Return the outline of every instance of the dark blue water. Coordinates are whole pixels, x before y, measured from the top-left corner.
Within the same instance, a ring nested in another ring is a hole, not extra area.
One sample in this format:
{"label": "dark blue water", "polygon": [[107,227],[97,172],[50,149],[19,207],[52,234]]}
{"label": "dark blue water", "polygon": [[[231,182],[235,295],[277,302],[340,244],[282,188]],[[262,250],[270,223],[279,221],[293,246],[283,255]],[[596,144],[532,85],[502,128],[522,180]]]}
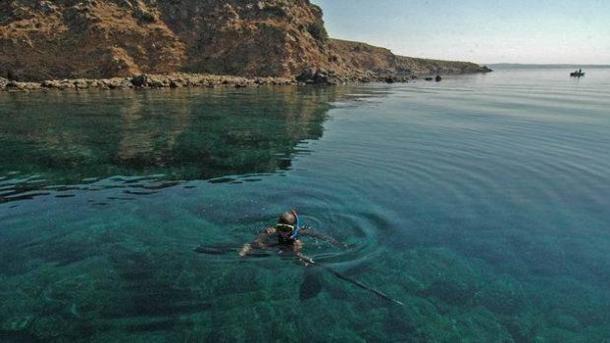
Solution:
{"label": "dark blue water", "polygon": [[[490,74],[449,78],[440,83],[420,82],[401,85],[369,85],[329,88],[277,88],[176,91],[0,94],[0,340],[11,342],[135,342],[365,341],[410,342],[603,342],[610,340],[610,70],[588,70],[585,79],[569,79],[569,69],[500,70]],[[304,237],[304,253],[323,265],[305,267],[288,254],[241,259],[236,250],[288,208],[298,208],[305,222],[349,245],[338,249],[324,242]],[[327,267],[405,303],[398,306],[335,275]],[[224,252],[212,255],[193,252],[200,245]]]}

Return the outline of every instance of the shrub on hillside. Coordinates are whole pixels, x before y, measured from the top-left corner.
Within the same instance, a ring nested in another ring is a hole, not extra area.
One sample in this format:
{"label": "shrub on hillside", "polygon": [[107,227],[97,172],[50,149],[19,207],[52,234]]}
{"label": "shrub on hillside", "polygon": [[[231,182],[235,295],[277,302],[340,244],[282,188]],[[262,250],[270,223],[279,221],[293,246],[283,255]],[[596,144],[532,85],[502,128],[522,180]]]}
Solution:
{"label": "shrub on hillside", "polygon": [[324,26],[323,22],[319,21],[317,21],[308,25],[307,30],[313,38],[314,38],[319,41],[324,42],[328,39],[328,34]]}

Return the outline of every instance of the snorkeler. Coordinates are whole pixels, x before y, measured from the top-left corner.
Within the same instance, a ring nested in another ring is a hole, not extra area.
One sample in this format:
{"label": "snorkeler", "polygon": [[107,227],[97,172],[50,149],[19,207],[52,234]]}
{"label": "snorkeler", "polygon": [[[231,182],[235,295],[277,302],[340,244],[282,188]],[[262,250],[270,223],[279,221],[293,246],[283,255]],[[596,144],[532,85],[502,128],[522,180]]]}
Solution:
{"label": "snorkeler", "polygon": [[[277,224],[262,231],[253,242],[245,244],[240,250],[239,255],[244,257],[254,252],[255,249],[265,249],[271,247],[279,247],[281,251],[290,250],[306,265],[315,263],[312,259],[302,254],[303,242],[298,238],[301,236],[308,236],[326,241],[331,244],[338,247],[345,247],[346,245],[341,243],[329,236],[319,233],[308,227],[301,227],[299,217],[295,210],[291,210],[283,213],[279,218]],[[268,243],[275,235],[278,242]]]}
{"label": "snorkeler", "polygon": [[[262,257],[269,256],[265,253],[259,254],[258,250],[262,250],[279,246],[281,254],[285,251],[292,251],[305,266],[316,266],[331,273],[336,277],[351,284],[376,295],[392,303],[403,306],[405,304],[400,301],[391,297],[379,290],[338,271],[327,265],[315,262],[309,257],[302,254],[303,242],[298,238],[301,236],[308,236],[325,241],[337,247],[348,248],[348,245],[340,242],[329,236],[316,232],[312,228],[305,226],[301,226],[298,214],[294,209],[283,213],[279,218],[277,224],[262,231],[253,242],[247,243],[240,249],[239,254],[242,257],[250,256],[257,257]],[[202,246],[195,249],[195,252],[210,255],[220,255],[229,252],[234,252],[235,246]],[[274,236],[278,239],[274,242],[270,240],[275,237]]]}

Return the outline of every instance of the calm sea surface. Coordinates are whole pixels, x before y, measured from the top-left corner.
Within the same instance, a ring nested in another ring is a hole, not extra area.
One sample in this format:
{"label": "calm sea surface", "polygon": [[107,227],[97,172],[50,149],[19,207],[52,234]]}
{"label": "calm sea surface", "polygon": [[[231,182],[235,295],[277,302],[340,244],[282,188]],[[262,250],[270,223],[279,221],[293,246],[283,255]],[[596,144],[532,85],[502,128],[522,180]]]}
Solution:
{"label": "calm sea surface", "polygon": [[[297,342],[610,342],[610,69],[588,69],[586,78],[570,79],[566,69],[499,70],[491,74],[448,78],[441,82],[325,88],[279,88],[126,92],[0,93],[0,342]],[[303,222],[348,244],[343,250],[306,237],[304,252],[322,265],[305,267],[289,255],[270,251],[268,256],[241,259],[236,250],[288,208],[298,208]],[[404,303],[402,307],[348,281],[357,280]],[[208,254],[193,252],[202,245]]]}

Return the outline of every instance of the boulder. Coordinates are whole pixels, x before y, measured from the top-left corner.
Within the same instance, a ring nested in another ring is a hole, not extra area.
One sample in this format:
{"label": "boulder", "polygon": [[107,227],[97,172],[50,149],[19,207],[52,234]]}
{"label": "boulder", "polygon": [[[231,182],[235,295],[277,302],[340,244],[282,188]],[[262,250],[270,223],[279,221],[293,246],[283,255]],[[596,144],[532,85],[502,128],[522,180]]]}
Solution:
{"label": "boulder", "polygon": [[118,89],[129,88],[129,86],[133,83],[129,81],[132,81],[128,79],[116,78],[110,78],[112,79],[107,79],[101,80],[102,86],[102,88],[113,89]]}
{"label": "boulder", "polygon": [[2,90],[6,88],[6,86],[9,82],[9,80],[0,77],[0,90]]}
{"label": "boulder", "polygon": [[60,85],[60,89],[73,89],[77,88],[76,84],[72,81],[74,80],[67,79],[63,79],[65,80],[61,80]]}
{"label": "boulder", "polygon": [[22,91],[37,90],[41,88],[41,84],[36,82],[25,82],[9,81],[6,86],[6,89],[11,90],[18,90]]}
{"label": "boulder", "polygon": [[41,85],[44,89],[45,88],[62,89],[62,85],[61,81],[57,80],[46,80],[41,83]]}
{"label": "boulder", "polygon": [[151,88],[165,88],[170,87],[171,82],[168,77],[156,75],[157,76],[150,76],[148,77],[147,86]]}
{"label": "boulder", "polygon": [[296,80],[301,83],[309,84],[328,85],[336,85],[340,83],[340,80],[338,79],[333,71],[328,71],[324,69],[311,68],[307,68],[296,77]]}
{"label": "boulder", "polygon": [[132,85],[137,88],[144,88],[148,86],[149,81],[149,77],[145,74],[142,74],[132,77],[131,80],[130,79]]}
{"label": "boulder", "polygon": [[86,89],[90,87],[88,80],[84,79],[75,79],[77,80],[73,80],[72,85],[77,89]]}
{"label": "boulder", "polygon": [[184,87],[184,82],[182,80],[178,79],[171,79],[170,82],[169,87],[172,88],[180,88]]}
{"label": "boulder", "polygon": [[57,12],[58,8],[52,2],[52,1],[45,0],[38,2],[38,6],[42,13],[49,15],[54,13]]}
{"label": "boulder", "polygon": [[40,83],[36,82],[23,82],[21,87],[25,90],[37,90],[41,89],[41,87]]}

